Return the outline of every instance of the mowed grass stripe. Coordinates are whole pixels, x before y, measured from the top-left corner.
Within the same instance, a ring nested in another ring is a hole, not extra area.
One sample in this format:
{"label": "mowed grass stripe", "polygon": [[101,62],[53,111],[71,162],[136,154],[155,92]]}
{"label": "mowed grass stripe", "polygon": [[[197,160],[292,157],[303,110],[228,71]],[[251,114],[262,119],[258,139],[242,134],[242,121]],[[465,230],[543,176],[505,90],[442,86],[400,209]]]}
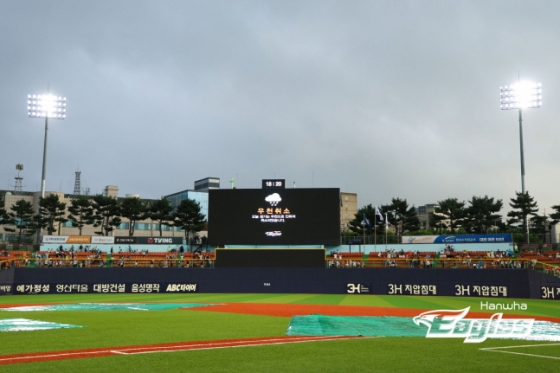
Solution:
{"label": "mowed grass stripe", "polygon": [[[102,371],[121,372],[238,372],[357,372],[394,371],[411,372],[466,371],[483,372],[508,371],[508,373],[533,371],[554,372],[560,371],[560,366],[555,360],[506,354],[491,354],[477,349],[483,346],[503,346],[529,343],[525,341],[489,340],[480,345],[465,344],[459,339],[394,338],[387,337],[372,341],[336,341],[304,344],[296,346],[266,346],[216,350],[112,357],[81,360],[10,365],[9,372],[98,372]],[[0,313],[0,317],[21,317],[41,320],[86,325],[81,329],[10,333],[2,333],[2,354],[112,346],[251,337],[284,336],[290,319],[286,317],[259,316],[199,311],[168,310],[164,311],[80,311]],[[281,306],[285,303],[320,304],[350,303],[363,306],[397,304],[401,307],[416,308],[434,305],[434,309],[459,309],[469,304],[474,305],[481,301],[512,302],[510,299],[352,295],[280,294],[79,294],[0,297],[0,304],[25,303],[124,302],[220,303],[235,300],[257,304],[261,300]],[[560,315],[560,302],[532,300],[515,300],[525,302],[552,316]]]}
{"label": "mowed grass stripe", "polygon": [[[539,372],[557,372],[560,368],[560,362],[549,359],[502,354],[494,354],[479,350],[480,344],[465,344],[460,340],[439,340],[419,338],[387,338],[365,338],[340,341],[312,342],[308,343],[221,349],[138,355],[122,355],[110,357],[12,365],[8,367],[11,373],[40,372],[44,373],[77,372],[83,373],[107,371],[114,372],[156,372],[177,373],[181,372],[198,373],[226,372],[230,373],[253,372],[265,373],[272,372],[310,373],[341,372],[417,372],[421,373],[448,372],[487,372],[506,371],[510,373],[534,371]],[[492,341],[506,345],[511,345],[513,341]]]}

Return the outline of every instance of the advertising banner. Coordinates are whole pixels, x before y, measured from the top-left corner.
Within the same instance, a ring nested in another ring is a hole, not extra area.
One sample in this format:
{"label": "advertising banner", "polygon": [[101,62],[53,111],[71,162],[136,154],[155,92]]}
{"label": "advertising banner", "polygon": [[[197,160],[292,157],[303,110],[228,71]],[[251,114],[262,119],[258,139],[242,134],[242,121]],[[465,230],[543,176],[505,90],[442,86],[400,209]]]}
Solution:
{"label": "advertising banner", "polygon": [[77,244],[89,244],[91,240],[91,236],[68,236],[66,243]]}
{"label": "advertising banner", "polygon": [[402,243],[413,243],[411,244],[427,243],[431,244],[436,242],[436,239],[441,236],[433,236],[430,235],[426,236],[403,236],[402,239]]}
{"label": "advertising banner", "polygon": [[50,243],[63,244],[67,242],[68,236],[60,236],[44,235],[42,238],[42,242],[45,243]]}
{"label": "advertising banner", "polygon": [[180,237],[138,237],[138,239],[137,243],[140,244],[146,244],[167,245],[178,245],[182,244],[184,238]]}
{"label": "advertising banner", "polygon": [[113,242],[116,244],[137,244],[138,242],[136,237],[131,237],[125,236],[127,237],[114,237],[115,241]]}
{"label": "advertising banner", "polygon": [[91,239],[91,243],[94,244],[114,244],[115,242],[115,237],[111,236],[92,236]]}
{"label": "advertising banner", "polygon": [[426,236],[403,236],[401,241],[403,244],[408,243],[416,244],[421,243],[441,243],[445,244],[466,243],[512,243],[512,235],[508,233],[509,234],[474,234],[452,235]]}
{"label": "advertising banner", "polygon": [[46,283],[24,284],[17,284],[12,287],[11,285],[0,285],[0,295],[5,294],[9,294],[13,291],[14,295],[34,294],[93,293],[188,293],[197,292],[198,288],[197,283],[185,283],[156,282],[142,283],[138,282],[132,283],[121,283],[112,282],[108,283]]}
{"label": "advertising banner", "polygon": [[11,295],[12,293],[12,285],[10,284],[0,284],[0,295]]}

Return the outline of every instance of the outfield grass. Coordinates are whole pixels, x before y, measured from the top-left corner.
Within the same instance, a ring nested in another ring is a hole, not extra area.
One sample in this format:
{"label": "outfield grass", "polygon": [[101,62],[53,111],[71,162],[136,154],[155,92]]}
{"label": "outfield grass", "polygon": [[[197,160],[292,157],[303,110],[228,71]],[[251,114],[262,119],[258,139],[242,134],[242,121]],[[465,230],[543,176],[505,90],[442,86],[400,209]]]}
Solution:
{"label": "outfield grass", "polygon": [[[0,372],[163,372],[167,373],[184,372],[422,372],[560,372],[560,344],[505,340],[488,340],[480,344],[466,344],[460,339],[433,339],[406,337],[383,337],[277,345],[117,356],[32,363],[0,366]],[[0,312],[0,318],[23,318],[81,325],[85,328],[52,330],[29,332],[8,332],[0,334],[0,355],[8,354],[136,345],[172,342],[279,336],[285,335],[290,317],[243,315],[209,311],[191,310],[139,311],[54,311],[32,312]],[[98,302],[216,303],[231,302],[269,303],[281,305],[290,303],[414,308],[431,310],[440,309],[461,309],[471,305],[471,311],[480,311],[480,302],[510,303],[514,302],[527,304],[527,311],[516,311],[511,313],[527,316],[543,316],[560,317],[560,301],[434,297],[351,295],[277,294],[153,294],[91,295],[74,294],[66,295],[0,296],[0,304],[28,304]],[[545,346],[498,350],[480,350],[484,348],[511,346],[532,346],[541,344]],[[495,351],[516,352],[514,354]]]}

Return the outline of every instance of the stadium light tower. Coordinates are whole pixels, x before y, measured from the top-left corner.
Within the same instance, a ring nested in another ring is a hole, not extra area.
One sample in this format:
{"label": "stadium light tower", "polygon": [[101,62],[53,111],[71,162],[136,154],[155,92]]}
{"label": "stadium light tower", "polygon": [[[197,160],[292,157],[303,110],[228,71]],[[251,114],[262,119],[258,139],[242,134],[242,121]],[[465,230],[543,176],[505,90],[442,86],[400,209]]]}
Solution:
{"label": "stadium light tower", "polygon": [[[521,173],[522,193],[525,194],[525,176],[524,153],[523,141],[522,120],[522,109],[527,108],[540,108],[542,105],[542,90],[541,83],[537,83],[526,81],[518,81],[520,82],[500,88],[501,97],[500,104],[502,110],[507,110],[518,109],[519,113],[519,125],[520,147],[521,169]],[[529,242],[529,234],[527,217],[524,216],[524,226],[527,242]]]}
{"label": "stadium light tower", "polygon": [[520,81],[520,82],[504,87],[500,87],[501,98],[500,103],[501,110],[507,110],[518,109],[519,113],[519,124],[520,146],[521,170],[522,193],[525,193],[525,176],[524,153],[523,142],[522,119],[522,109],[527,108],[539,108],[542,104],[542,92],[541,83],[536,83],[525,81]]}
{"label": "stadium light tower", "polygon": [[48,134],[48,118],[59,119],[66,119],[66,98],[48,94],[46,95],[28,95],[28,116],[31,118],[45,118],[45,128],[44,145],[42,171],[41,198],[45,198],[46,174],[47,142]]}

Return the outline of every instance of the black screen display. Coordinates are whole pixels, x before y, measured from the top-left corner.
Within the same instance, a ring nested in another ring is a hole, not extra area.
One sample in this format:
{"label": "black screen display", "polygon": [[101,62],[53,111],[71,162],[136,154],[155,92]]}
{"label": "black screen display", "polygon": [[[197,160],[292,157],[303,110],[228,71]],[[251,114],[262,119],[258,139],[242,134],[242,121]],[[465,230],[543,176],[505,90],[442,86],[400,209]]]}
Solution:
{"label": "black screen display", "polygon": [[231,245],[318,245],[335,246],[340,244],[340,193],[338,188],[314,188],[312,189],[283,189],[279,190],[249,189],[209,190],[209,197],[208,236],[209,243],[216,246]]}
{"label": "black screen display", "polygon": [[216,249],[215,268],[325,268],[325,249],[301,249]]}

